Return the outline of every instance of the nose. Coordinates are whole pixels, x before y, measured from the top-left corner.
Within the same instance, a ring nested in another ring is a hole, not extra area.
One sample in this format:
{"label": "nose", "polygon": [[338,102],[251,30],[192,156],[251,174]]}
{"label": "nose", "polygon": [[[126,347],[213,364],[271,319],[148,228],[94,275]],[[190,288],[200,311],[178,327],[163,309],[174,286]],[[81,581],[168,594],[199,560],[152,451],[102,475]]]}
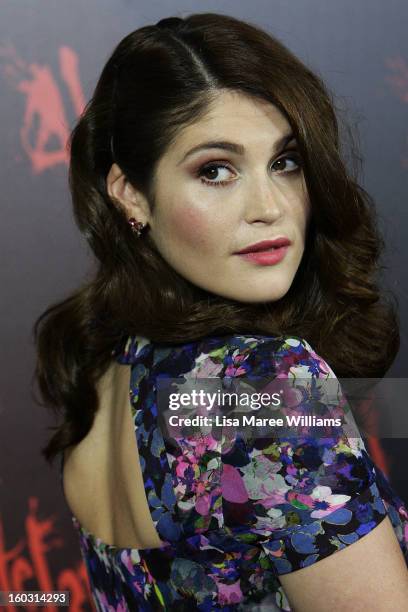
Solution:
{"label": "nose", "polygon": [[256,181],[256,186],[252,188],[248,196],[248,201],[246,213],[246,219],[248,223],[260,222],[269,223],[273,223],[283,215],[284,205],[284,195],[276,184],[268,177]]}

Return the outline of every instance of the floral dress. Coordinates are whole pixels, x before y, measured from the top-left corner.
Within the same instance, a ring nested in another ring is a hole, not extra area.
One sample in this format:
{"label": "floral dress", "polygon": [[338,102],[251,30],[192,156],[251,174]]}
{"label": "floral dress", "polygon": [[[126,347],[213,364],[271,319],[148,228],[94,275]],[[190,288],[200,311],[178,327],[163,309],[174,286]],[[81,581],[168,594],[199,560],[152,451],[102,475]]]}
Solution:
{"label": "floral dress", "polygon": [[205,379],[216,377],[221,379],[263,377],[309,381],[336,377],[328,364],[316,354],[307,341],[293,336],[221,335],[179,345],[156,344],[141,336],[130,336],[112,354],[120,364],[131,364],[130,401],[146,495],[152,518],[163,545],[154,549],[121,548],[106,543],[88,531],[72,516],[73,524],[78,531],[81,553],[87,568],[92,593],[97,611],[110,612],[171,610],[184,611],[290,611],[291,607],[278,577],[311,565],[351,545],[370,532],[388,515],[408,567],[408,515],[406,507],[368,455],[361,437],[323,437],[302,439],[292,437],[252,438],[237,436],[224,445],[213,435],[172,440],[163,434],[158,417],[157,384],[162,378]]}

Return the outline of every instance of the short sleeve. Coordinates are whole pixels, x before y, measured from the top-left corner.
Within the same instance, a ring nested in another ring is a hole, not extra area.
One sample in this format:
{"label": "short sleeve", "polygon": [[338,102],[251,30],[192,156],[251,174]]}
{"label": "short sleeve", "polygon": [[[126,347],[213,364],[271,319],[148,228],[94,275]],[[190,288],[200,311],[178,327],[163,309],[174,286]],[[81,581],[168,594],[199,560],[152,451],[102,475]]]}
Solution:
{"label": "short sleeve", "polygon": [[[238,456],[236,448],[230,459],[224,458],[229,465],[226,470],[234,484],[225,503],[227,520],[233,526],[235,517],[242,517],[245,511],[246,520],[252,522],[251,531],[263,537],[261,545],[278,576],[308,566],[356,542],[375,528],[386,516],[387,512],[376,482],[376,475],[344,394],[341,399],[357,432],[352,438],[343,434],[327,437],[300,437],[264,439],[248,438]],[[275,339],[257,345],[255,364],[261,364],[264,373],[268,369],[281,379],[294,378],[306,385],[315,378],[337,379],[332,369],[303,338],[284,337],[278,346]],[[246,373],[252,373],[249,365]]]}

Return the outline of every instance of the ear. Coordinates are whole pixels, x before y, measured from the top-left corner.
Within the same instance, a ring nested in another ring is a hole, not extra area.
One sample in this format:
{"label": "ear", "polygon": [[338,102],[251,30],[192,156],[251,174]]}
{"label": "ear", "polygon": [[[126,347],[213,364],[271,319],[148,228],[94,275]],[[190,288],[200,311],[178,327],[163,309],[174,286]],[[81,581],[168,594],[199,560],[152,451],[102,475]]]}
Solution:
{"label": "ear", "polygon": [[114,205],[122,211],[128,219],[132,217],[145,224],[149,222],[150,218],[150,210],[148,202],[144,195],[130,184],[125,175],[117,164],[113,163],[108,173],[106,181],[107,191]]}

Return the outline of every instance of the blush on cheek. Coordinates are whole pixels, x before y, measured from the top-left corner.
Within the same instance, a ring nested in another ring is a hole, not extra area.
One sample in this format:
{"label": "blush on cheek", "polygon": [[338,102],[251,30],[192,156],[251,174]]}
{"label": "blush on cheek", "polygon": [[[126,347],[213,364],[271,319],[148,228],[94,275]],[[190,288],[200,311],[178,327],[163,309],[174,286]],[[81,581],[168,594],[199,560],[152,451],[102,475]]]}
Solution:
{"label": "blush on cheek", "polygon": [[213,228],[208,213],[190,207],[177,210],[179,211],[172,217],[172,235],[179,240],[192,245],[204,247],[211,244],[211,239]]}

